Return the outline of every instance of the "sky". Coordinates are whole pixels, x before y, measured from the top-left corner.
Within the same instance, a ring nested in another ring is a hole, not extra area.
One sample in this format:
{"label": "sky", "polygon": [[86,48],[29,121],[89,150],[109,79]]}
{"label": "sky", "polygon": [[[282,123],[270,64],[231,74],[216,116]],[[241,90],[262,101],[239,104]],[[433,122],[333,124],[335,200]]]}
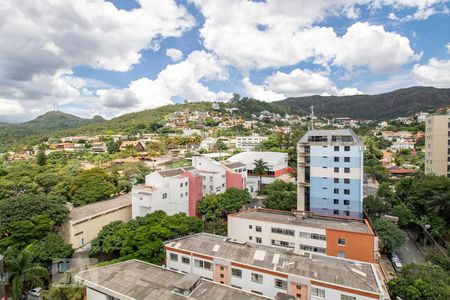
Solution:
{"label": "sky", "polygon": [[89,118],[97,114],[109,119],[127,113],[187,101],[228,101],[234,93],[266,101],[276,101],[295,96],[376,94],[417,85],[450,88],[450,3],[446,0],[269,0],[261,1],[235,0],[0,0],[0,122],[20,122],[32,119],[50,110],[57,110]]}

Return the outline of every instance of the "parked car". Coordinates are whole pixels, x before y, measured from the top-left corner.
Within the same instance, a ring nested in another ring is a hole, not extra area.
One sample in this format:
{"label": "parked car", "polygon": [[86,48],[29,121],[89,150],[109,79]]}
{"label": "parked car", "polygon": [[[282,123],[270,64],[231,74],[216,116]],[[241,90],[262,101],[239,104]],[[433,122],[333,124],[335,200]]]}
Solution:
{"label": "parked car", "polygon": [[396,254],[397,253],[391,253],[390,255],[390,259],[394,268],[397,272],[401,272],[402,268],[402,264],[399,258]]}
{"label": "parked car", "polygon": [[40,297],[40,296],[42,289],[43,288],[38,287],[31,289],[29,292],[29,293],[31,296]]}

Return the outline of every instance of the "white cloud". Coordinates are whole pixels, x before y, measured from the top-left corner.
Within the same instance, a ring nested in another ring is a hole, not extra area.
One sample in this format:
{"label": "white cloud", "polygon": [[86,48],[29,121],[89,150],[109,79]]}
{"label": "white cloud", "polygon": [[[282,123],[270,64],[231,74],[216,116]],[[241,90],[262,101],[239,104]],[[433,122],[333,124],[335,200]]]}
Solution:
{"label": "white cloud", "polygon": [[360,91],[356,88],[344,88],[340,90],[337,93],[338,96],[344,96],[359,95],[364,93]]}
{"label": "white cloud", "polygon": [[172,59],[172,61],[177,62],[181,60],[182,60],[183,56],[183,52],[178,49],[172,48],[168,48],[166,51],[166,55]]}
{"label": "white cloud", "polygon": [[334,95],[343,96],[361,94],[363,93],[356,88],[348,88],[338,89],[333,81],[321,74],[315,73],[309,70],[294,69],[292,72],[288,73],[278,72],[265,78],[263,84],[259,85],[253,84],[248,78],[244,78],[243,83],[246,90],[250,96],[263,101],[272,101],[281,100],[290,97],[298,97],[314,95]]}
{"label": "white cloud", "polygon": [[429,85],[437,87],[448,88],[450,87],[450,60],[439,60],[436,58],[431,58],[426,65],[422,65],[416,64],[412,71],[415,76],[419,84],[425,85]]}
{"label": "white cloud", "polygon": [[159,73],[156,79],[142,78],[135,81],[131,82],[128,88],[120,90],[115,89],[101,90],[97,92],[102,98],[104,105],[110,107],[126,107],[128,111],[147,109],[169,104],[173,104],[173,97],[177,97],[191,101],[224,101],[230,99],[233,94],[221,91],[215,92],[211,90],[199,81],[204,80],[224,80],[228,78],[228,73],[224,61],[217,58],[214,54],[201,51],[194,51],[183,61],[176,64],[169,65]]}
{"label": "white cloud", "polygon": [[[193,0],[204,16],[206,21],[200,31],[205,47],[244,71],[292,65],[312,59],[314,63],[321,65],[335,64],[349,69],[368,66],[372,71],[381,72],[394,70],[415,58],[414,52],[410,47],[408,39],[394,32],[386,32],[382,26],[373,26],[367,23],[356,23],[348,28],[346,33],[342,36],[338,36],[333,28],[327,27],[313,26],[327,15],[336,15],[341,13],[347,13],[355,1],[336,1],[332,2],[285,0],[282,6],[279,1],[269,0],[262,2],[236,1],[231,4],[226,0]],[[239,24],[239,30],[236,30],[236,24]]]}
{"label": "white cloud", "polygon": [[449,42],[446,46],[447,50],[447,53],[450,54],[450,44]]}
{"label": "white cloud", "polygon": [[[195,19],[189,14],[184,6],[179,5],[173,0],[162,1],[154,0],[138,0],[139,8],[128,11],[118,9],[110,2],[102,0],[44,0],[38,1],[25,0],[21,1],[3,1],[0,5],[0,39],[2,43],[0,50],[0,98],[18,101],[28,112],[34,107],[46,108],[57,102],[59,104],[79,100],[80,94],[78,83],[71,81],[70,70],[76,66],[84,65],[100,69],[123,72],[129,70],[141,60],[141,51],[145,49],[158,49],[161,40],[168,37],[178,37],[195,25]],[[85,87],[80,93],[88,96],[91,92]]]}
{"label": "white cloud", "polygon": [[20,114],[24,112],[24,108],[23,107],[19,102],[14,100],[2,99],[0,97],[0,116],[8,116],[13,115]]}
{"label": "white cloud", "polygon": [[388,18],[391,20],[398,20],[398,17],[394,14],[396,13],[391,12],[390,14],[389,12]]}

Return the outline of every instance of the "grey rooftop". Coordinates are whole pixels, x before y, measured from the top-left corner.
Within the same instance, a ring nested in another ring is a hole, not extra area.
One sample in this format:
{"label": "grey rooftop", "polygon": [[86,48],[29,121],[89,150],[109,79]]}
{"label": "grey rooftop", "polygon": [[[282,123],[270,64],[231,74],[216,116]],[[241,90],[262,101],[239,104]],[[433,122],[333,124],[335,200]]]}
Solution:
{"label": "grey rooftop", "polygon": [[311,280],[321,281],[329,284],[341,286],[378,294],[383,293],[382,289],[378,283],[375,268],[370,264],[321,255],[310,254],[312,256],[304,256],[295,254],[291,251],[279,248],[250,243],[235,243],[226,237],[204,233],[199,233],[174,240],[165,243],[166,248],[169,252],[171,247],[177,250],[182,250],[190,252],[243,264],[289,275],[305,277]]}
{"label": "grey rooftop", "polygon": [[268,222],[272,222],[293,225],[304,226],[318,228],[339,230],[343,231],[367,234],[373,234],[372,229],[366,221],[361,219],[354,219],[341,217],[325,216],[321,216],[308,213],[306,217],[299,217],[297,214],[302,212],[282,211],[263,209],[257,208],[259,209],[250,209],[229,215],[229,217],[234,217],[258,220]]}
{"label": "grey rooftop", "polygon": [[[352,143],[362,145],[362,141],[359,138],[353,131],[352,129],[342,129],[336,130],[332,129],[334,130],[310,130],[303,135],[299,141],[299,143],[329,143],[327,144],[336,143],[338,142],[332,142],[332,137],[335,136],[335,137],[350,136],[354,139],[353,140],[352,142],[346,142],[348,143]],[[327,142],[313,142],[309,141],[309,138],[315,136],[327,137]]]}
{"label": "grey rooftop", "polygon": [[[119,299],[150,300],[176,300],[180,299],[205,300],[215,299],[262,300],[267,298],[249,293],[202,279],[195,275],[191,274],[184,274],[165,269],[161,267],[137,260],[127,261],[103,267],[82,271],[75,275],[75,280],[87,287]],[[175,287],[192,283],[195,278],[199,280],[197,285],[188,298],[173,292]]]}

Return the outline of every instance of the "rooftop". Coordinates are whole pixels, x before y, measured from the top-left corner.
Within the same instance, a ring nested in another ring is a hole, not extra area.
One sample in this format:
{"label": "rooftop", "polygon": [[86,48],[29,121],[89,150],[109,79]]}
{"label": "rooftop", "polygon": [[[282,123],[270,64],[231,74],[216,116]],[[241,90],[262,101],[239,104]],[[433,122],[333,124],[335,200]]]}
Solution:
{"label": "rooftop", "polygon": [[124,207],[131,206],[131,192],[123,195],[116,197],[112,199],[98,202],[73,208],[69,214],[69,220],[73,223],[78,223],[85,220],[92,218],[99,215],[105,214],[109,212],[117,210]]}
{"label": "rooftop", "polygon": [[208,256],[239,263],[281,273],[300,276],[319,281],[373,293],[383,293],[382,289],[379,287],[375,269],[371,264],[320,255],[305,256],[294,254],[291,251],[278,248],[249,243],[241,244],[231,242],[225,237],[205,233],[201,233],[184,237],[171,241],[165,243],[166,247],[172,247],[180,250],[189,251]]}
{"label": "rooftop", "polygon": [[247,165],[253,165],[254,161],[261,159],[269,165],[272,166],[280,162],[287,162],[287,153],[277,152],[272,152],[252,151],[248,151],[246,152],[242,152],[235,155],[227,159],[227,163],[239,162],[243,163]]}
{"label": "rooftop", "polygon": [[[336,130],[332,129],[334,130],[310,130],[303,135],[299,141],[299,143],[311,143],[309,142],[316,143],[330,143],[334,142],[338,143],[338,142],[362,144],[362,142],[356,134],[350,129],[344,129]],[[350,136],[352,137],[352,141],[333,141],[332,138],[333,136],[338,137],[346,136]],[[328,140],[309,141],[310,137],[326,137],[327,139]]]}
{"label": "rooftop", "polygon": [[234,217],[253,219],[264,221],[287,224],[320,228],[327,229],[331,229],[368,234],[373,234],[372,230],[364,220],[339,217],[330,217],[310,214],[306,217],[301,218],[295,215],[295,212],[260,209],[250,209],[248,210],[229,215],[229,216]]}
{"label": "rooftop", "polygon": [[246,167],[246,165],[240,162],[227,162],[223,164],[226,164],[224,165],[231,169],[242,167]]}
{"label": "rooftop", "polygon": [[199,300],[221,299],[254,300],[268,299],[261,296],[255,295],[236,289],[201,279],[191,274],[186,275],[172,271],[138,260],[127,261],[99,268],[83,271],[75,275],[75,279],[88,287],[112,296],[130,299],[143,300],[150,300],[187,299],[186,297],[173,293],[173,289],[177,287],[181,288],[187,284],[193,283],[196,278],[200,280],[199,284],[190,295],[188,299]]}

